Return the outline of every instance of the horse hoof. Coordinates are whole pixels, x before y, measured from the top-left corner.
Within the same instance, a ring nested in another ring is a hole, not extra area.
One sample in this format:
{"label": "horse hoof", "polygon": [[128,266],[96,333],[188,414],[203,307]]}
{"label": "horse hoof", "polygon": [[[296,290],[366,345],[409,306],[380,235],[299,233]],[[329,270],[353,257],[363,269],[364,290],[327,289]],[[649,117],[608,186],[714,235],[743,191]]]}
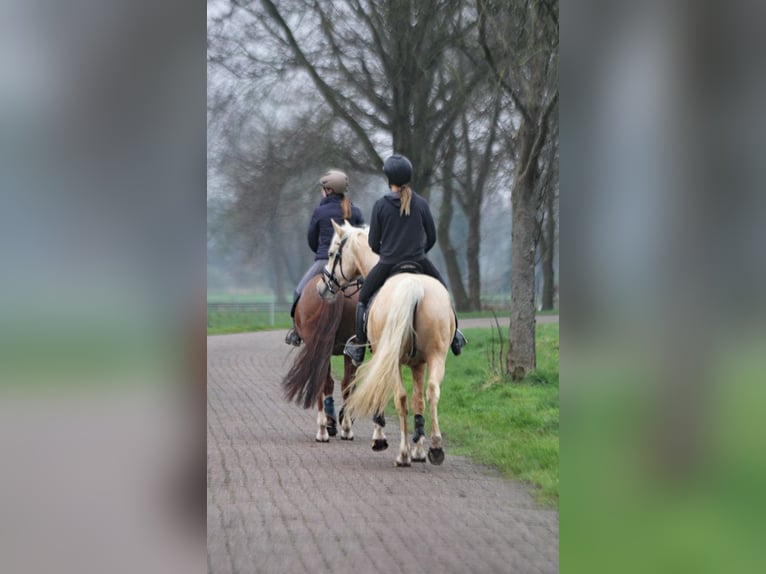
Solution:
{"label": "horse hoof", "polygon": [[353,441],[354,439],[354,437],[352,436],[348,437],[346,436],[342,436],[341,434],[341,438],[342,440]]}
{"label": "horse hoof", "polygon": [[333,418],[329,417],[327,417],[327,421],[326,426],[329,436],[333,437],[337,435],[337,429],[336,422]]}
{"label": "horse hoof", "polygon": [[385,450],[388,448],[388,444],[386,439],[375,439],[372,443],[372,450],[377,452]]}
{"label": "horse hoof", "polygon": [[442,448],[429,448],[428,455],[428,459],[432,464],[437,465],[441,465],[443,462],[445,457],[444,452]]}
{"label": "horse hoof", "polygon": [[395,466],[398,467],[410,467],[411,465],[409,461],[401,461],[401,463],[399,460],[395,461]]}
{"label": "horse hoof", "polygon": [[329,443],[329,437],[325,439],[316,438],[315,441],[321,443]]}
{"label": "horse hoof", "polygon": [[425,457],[421,458],[415,458],[413,456],[412,461],[412,462],[423,463],[427,462]]}

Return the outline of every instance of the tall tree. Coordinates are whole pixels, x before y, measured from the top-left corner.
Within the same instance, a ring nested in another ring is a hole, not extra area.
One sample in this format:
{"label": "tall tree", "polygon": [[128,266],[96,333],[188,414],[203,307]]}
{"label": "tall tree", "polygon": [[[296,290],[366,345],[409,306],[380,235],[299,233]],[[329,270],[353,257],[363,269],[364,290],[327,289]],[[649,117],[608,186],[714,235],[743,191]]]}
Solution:
{"label": "tall tree", "polygon": [[549,151],[545,153],[547,167],[544,177],[540,178],[541,192],[543,196],[543,204],[539,218],[542,277],[542,287],[541,310],[552,310],[554,306],[556,277],[554,271],[554,259],[557,241],[558,211],[558,140],[552,140]]}
{"label": "tall tree", "polygon": [[238,238],[239,251],[243,254],[243,263],[269,271],[261,275],[271,277],[271,286],[279,301],[291,290],[310,262],[310,252],[306,244],[305,229],[312,210],[320,199],[318,177],[328,167],[339,164],[343,148],[334,144],[337,140],[328,136],[332,129],[331,115],[318,113],[298,116],[280,125],[263,118],[249,123],[244,119],[220,157],[221,167],[233,196],[226,214],[227,231]]}
{"label": "tall tree", "polygon": [[[481,231],[480,226],[484,200],[490,179],[497,166],[495,145],[499,119],[502,109],[500,98],[492,98],[478,114],[470,115],[467,108],[461,116],[460,135],[464,152],[464,167],[461,174],[457,175],[459,189],[456,195],[461,206],[468,219],[468,235],[466,245],[466,258],[468,270],[468,288],[470,309],[477,310],[481,308],[481,280],[479,264],[480,256]],[[480,121],[485,125],[475,125]]]}
{"label": "tall tree", "polygon": [[[296,64],[305,70],[332,111],[353,130],[374,169],[380,170],[383,161],[378,151],[390,147],[412,159],[414,167],[413,186],[427,198],[439,150],[473,91],[485,75],[481,67],[458,68],[465,58],[462,52],[475,23],[462,16],[464,2],[460,0],[364,0],[295,2],[278,7],[272,0],[261,0],[275,40],[290,50]],[[382,141],[381,135],[389,136],[390,142]]]}
{"label": "tall tree", "polygon": [[520,380],[536,367],[535,336],[535,256],[538,227],[537,215],[541,206],[542,195],[539,181],[545,167],[541,161],[543,149],[549,140],[551,117],[557,110],[558,93],[558,1],[477,0],[479,16],[479,42],[499,88],[509,99],[518,118],[518,126],[511,151],[515,161],[514,179],[512,192],[511,317],[507,371],[513,380]]}
{"label": "tall tree", "polygon": [[468,295],[463,285],[461,273],[455,248],[450,237],[450,231],[454,215],[453,200],[456,194],[455,169],[458,145],[457,138],[454,134],[446,142],[444,158],[441,169],[442,173],[442,199],[440,207],[437,228],[438,240],[447,269],[447,277],[450,285],[457,309],[461,310],[471,308]]}
{"label": "tall tree", "polygon": [[[455,288],[461,274],[456,257],[445,257],[450,281],[458,308],[476,310],[481,309],[481,282],[480,265],[481,225],[485,198],[493,177],[498,172],[500,155],[496,146],[499,120],[502,110],[502,99],[490,93],[488,97],[476,97],[470,106],[466,106],[446,142],[444,159],[441,170],[443,194],[439,223],[439,241],[448,236],[453,214],[452,200],[456,201],[465,215],[468,226],[465,249],[468,290]],[[444,245],[440,244],[443,253],[452,246],[451,241],[445,241]]]}
{"label": "tall tree", "polygon": [[[429,198],[434,175],[441,160],[445,143],[477,88],[487,77],[487,64],[477,65],[466,56],[466,51],[476,48],[476,19],[467,17],[465,0],[362,0],[297,2],[277,5],[272,0],[262,0],[261,8],[275,43],[287,49],[295,65],[306,72],[331,110],[357,138],[370,169],[379,171],[382,165],[380,151],[390,149],[408,156],[414,165],[413,186],[424,197]],[[456,252],[448,233],[439,233],[439,244],[448,268],[448,273],[458,309],[470,307],[461,293],[463,289]],[[478,250],[471,249],[467,255],[477,259],[468,265],[478,273]]]}

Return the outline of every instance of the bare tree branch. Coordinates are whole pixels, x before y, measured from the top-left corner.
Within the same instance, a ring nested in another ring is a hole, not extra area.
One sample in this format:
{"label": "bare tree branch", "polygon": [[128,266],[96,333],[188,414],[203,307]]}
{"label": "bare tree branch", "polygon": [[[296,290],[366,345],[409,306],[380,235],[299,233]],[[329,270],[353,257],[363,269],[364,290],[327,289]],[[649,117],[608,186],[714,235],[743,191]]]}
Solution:
{"label": "bare tree branch", "polygon": [[356,135],[372,162],[382,164],[382,160],[363,128],[339,102],[335,92],[326,84],[306,57],[295,38],[291,30],[274,4],[271,0],[262,0],[263,5],[285,34],[286,39],[302,67],[308,72],[314,83],[332,109],[343,119]]}

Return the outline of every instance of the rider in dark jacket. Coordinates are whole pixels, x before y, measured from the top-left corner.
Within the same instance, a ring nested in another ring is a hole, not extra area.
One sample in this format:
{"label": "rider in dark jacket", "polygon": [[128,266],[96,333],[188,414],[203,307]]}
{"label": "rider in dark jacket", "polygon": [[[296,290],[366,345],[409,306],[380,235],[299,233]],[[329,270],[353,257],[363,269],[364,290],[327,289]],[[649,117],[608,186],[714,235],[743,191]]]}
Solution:
{"label": "rider in dark jacket", "polygon": [[348,201],[343,193],[331,192],[323,198],[315,209],[308,227],[307,238],[309,246],[315,254],[315,261],[321,260],[326,262],[328,258],[328,251],[334,232],[331,222],[333,220],[342,225],[344,219],[348,220],[353,226],[361,226],[365,224],[361,211],[358,207],[351,205],[351,213],[349,217],[344,217],[343,210],[343,202]]}
{"label": "rider in dark jacket", "polygon": [[301,340],[295,329],[294,316],[296,305],[306,284],[315,276],[321,273],[328,259],[328,250],[331,243],[334,231],[331,221],[341,224],[347,219],[354,226],[364,225],[364,220],[360,209],[352,205],[346,194],[348,187],[348,178],[344,172],[336,170],[330,170],[321,177],[320,182],[322,186],[322,199],[314,211],[308,227],[307,236],[308,243],[311,249],[316,255],[313,263],[300,281],[294,293],[294,299],[290,314],[293,319],[293,326],[288,332],[285,339],[286,343],[296,346],[300,346]]}
{"label": "rider in dark jacket", "polygon": [[[433,277],[447,287],[439,272],[425,255],[436,243],[436,227],[427,201],[409,187],[413,167],[405,156],[393,155],[384,162],[384,172],[388,178],[390,191],[376,202],[373,208],[369,231],[368,242],[373,252],[379,254],[380,259],[365,278],[360,294],[356,312],[356,335],[347,342],[344,352],[357,365],[363,361],[367,341],[364,323],[364,318],[370,298],[383,284],[397,264],[407,261],[417,263],[424,273]],[[467,340],[457,329],[451,345],[453,353],[458,356]]]}

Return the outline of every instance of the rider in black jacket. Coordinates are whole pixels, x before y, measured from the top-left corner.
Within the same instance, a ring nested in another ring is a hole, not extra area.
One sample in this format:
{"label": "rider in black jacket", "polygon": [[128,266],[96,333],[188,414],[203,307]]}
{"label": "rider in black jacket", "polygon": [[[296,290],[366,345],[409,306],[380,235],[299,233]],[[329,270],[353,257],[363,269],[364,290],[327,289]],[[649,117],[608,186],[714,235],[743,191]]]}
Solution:
{"label": "rider in black jacket", "polygon": [[316,255],[313,264],[304,275],[294,293],[294,299],[290,314],[293,319],[293,326],[286,335],[285,342],[290,345],[299,346],[302,340],[295,329],[294,316],[296,305],[305,286],[313,277],[321,273],[328,259],[328,251],[334,232],[331,221],[342,224],[345,219],[355,226],[364,225],[364,220],[360,209],[352,204],[345,194],[348,188],[348,177],[344,172],[336,170],[330,170],[321,177],[320,182],[322,189],[322,199],[314,211],[308,227],[307,238],[309,246]]}
{"label": "rider in black jacket", "polygon": [[[433,277],[447,287],[439,272],[425,255],[436,243],[436,227],[427,201],[408,186],[412,175],[412,165],[405,156],[393,155],[384,162],[384,172],[388,179],[390,191],[376,202],[373,208],[368,241],[373,252],[379,254],[380,259],[365,278],[359,297],[356,313],[356,335],[347,342],[344,352],[357,365],[363,361],[367,341],[364,323],[364,318],[370,298],[381,287],[396,265],[405,261],[417,263],[424,273]],[[462,333],[457,329],[451,345],[453,353],[458,356],[466,342]]]}

